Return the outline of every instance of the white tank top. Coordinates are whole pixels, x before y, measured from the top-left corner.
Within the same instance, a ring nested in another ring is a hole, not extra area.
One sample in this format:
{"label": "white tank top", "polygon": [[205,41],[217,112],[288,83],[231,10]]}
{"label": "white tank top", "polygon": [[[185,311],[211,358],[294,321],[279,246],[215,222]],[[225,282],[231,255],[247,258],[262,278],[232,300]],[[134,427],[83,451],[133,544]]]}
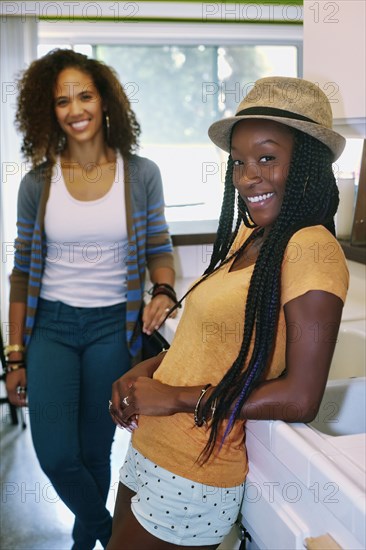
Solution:
{"label": "white tank top", "polygon": [[59,301],[75,307],[100,307],[112,305],[126,301],[127,289],[127,275],[126,260],[128,253],[128,244],[122,158],[118,155],[117,160],[115,178],[110,190],[101,198],[93,201],[80,201],[71,196],[65,184],[59,160],[54,167],[45,216],[45,230],[47,242],[47,253],[40,297],[52,301]]}

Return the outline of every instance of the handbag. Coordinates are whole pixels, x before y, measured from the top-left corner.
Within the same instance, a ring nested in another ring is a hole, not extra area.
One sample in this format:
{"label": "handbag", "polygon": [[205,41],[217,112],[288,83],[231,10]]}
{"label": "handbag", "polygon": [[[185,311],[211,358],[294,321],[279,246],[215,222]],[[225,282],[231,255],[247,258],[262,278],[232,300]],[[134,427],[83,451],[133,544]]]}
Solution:
{"label": "handbag", "polygon": [[157,329],[150,335],[145,334],[147,333],[142,333],[142,360],[148,359],[157,355],[161,352],[165,350],[169,349],[170,345],[166,339],[162,335]]}
{"label": "handbag", "polygon": [[[142,360],[145,360],[154,357],[163,351],[169,349],[170,345],[169,343],[159,331],[160,330],[156,330],[149,335],[143,332],[142,331],[142,316],[143,306],[140,312],[138,321],[142,338]],[[169,315],[168,313],[164,320],[162,324],[164,323]]]}
{"label": "handbag", "polygon": [[[141,330],[142,340],[142,360],[145,360],[154,357],[160,353],[169,349],[170,345],[169,343],[159,331],[160,330],[156,330],[150,335],[148,335]],[[175,305],[168,311],[161,325],[163,325],[172,312],[176,309],[181,307],[182,302],[185,297],[189,294],[190,290],[181,299],[176,301]],[[140,311],[139,320],[139,324],[142,329],[142,313],[144,304]]]}

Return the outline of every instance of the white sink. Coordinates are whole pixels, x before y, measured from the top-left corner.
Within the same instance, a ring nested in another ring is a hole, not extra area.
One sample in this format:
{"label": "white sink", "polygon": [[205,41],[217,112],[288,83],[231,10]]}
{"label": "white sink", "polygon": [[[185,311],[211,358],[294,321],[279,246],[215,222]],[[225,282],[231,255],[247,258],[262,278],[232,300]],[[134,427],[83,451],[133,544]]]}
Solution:
{"label": "white sink", "polygon": [[326,435],[333,436],[340,436],[366,433],[366,378],[359,378],[332,380],[328,382],[319,410],[317,417],[309,424],[312,428]]}

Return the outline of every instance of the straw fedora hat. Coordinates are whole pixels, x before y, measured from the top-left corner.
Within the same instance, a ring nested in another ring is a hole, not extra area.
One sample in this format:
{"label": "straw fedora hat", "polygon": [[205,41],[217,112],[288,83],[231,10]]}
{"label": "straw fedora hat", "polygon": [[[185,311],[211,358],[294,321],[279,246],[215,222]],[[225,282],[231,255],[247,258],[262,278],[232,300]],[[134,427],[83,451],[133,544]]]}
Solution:
{"label": "straw fedora hat", "polygon": [[234,116],[214,122],[207,131],[211,140],[224,151],[229,152],[232,131],[235,124],[242,120],[257,118],[272,120],[297,129],[314,137],[326,145],[332,152],[334,161],[340,156],[345,146],[346,141],[344,137],[332,130],[332,112],[328,98],[317,85],[304,79],[285,77],[268,77],[257,80],[253,87],[240,103]]}

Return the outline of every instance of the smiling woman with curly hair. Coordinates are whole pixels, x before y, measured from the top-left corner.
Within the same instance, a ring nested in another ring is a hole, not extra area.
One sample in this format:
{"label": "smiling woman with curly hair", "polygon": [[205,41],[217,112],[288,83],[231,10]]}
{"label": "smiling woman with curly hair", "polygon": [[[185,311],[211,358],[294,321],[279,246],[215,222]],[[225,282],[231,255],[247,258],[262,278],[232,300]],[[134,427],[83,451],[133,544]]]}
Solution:
{"label": "smiling woman with curly hair", "polygon": [[112,123],[107,137],[107,129],[104,122],[104,129],[108,144],[111,148],[119,150],[124,157],[137,148],[140,131],[140,127],[132,110],[128,99],[113,69],[96,60],[70,50],[55,50],[43,57],[41,63],[37,61],[33,62],[19,83],[18,109],[16,116],[17,127],[23,134],[22,152],[35,166],[46,160],[53,162],[58,154],[62,151],[66,143],[64,134],[58,123],[55,111],[54,93],[59,73],[65,69],[72,67],[77,68],[91,77],[100,94],[103,103],[108,105],[108,114]]}
{"label": "smiling woman with curly hair", "polygon": [[[105,505],[110,483],[110,453],[115,428],[109,416],[108,403],[112,383],[141,358],[142,331],[150,333],[160,324],[175,301],[172,247],[164,214],[164,197],[159,169],[153,162],[136,154],[140,128],[125,92],[112,68],[69,49],[57,49],[32,63],[20,78],[16,124],[23,136],[22,153],[32,164],[32,169],[22,180],[19,192],[16,249],[14,267],[11,277],[10,322],[14,329],[7,347],[7,389],[10,401],[17,406],[29,406],[33,441],[40,464],[62,500],[76,516],[73,533],[74,549],[91,550],[98,539],[105,547],[111,534],[112,518]],[[146,266],[156,291],[150,303],[142,310]]]}

